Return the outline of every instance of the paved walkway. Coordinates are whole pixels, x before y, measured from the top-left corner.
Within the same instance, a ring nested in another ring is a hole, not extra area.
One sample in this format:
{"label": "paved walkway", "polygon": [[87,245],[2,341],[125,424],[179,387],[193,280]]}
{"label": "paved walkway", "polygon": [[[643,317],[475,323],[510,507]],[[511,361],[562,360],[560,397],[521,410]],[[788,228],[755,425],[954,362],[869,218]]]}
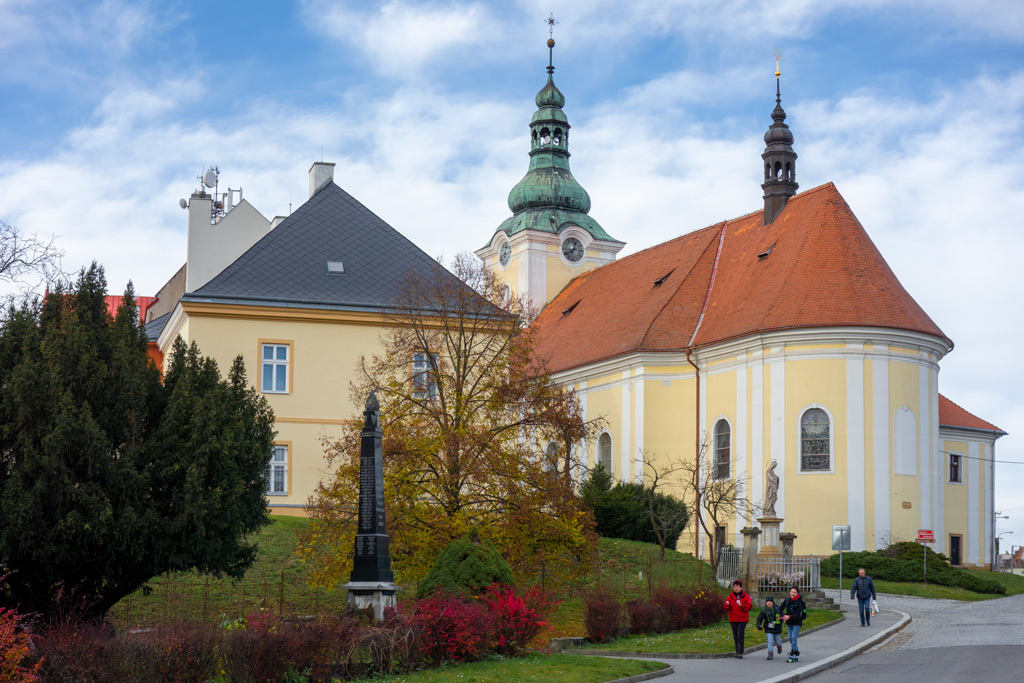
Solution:
{"label": "paved walkway", "polygon": [[815,632],[799,636],[801,655],[799,663],[786,663],[785,654],[788,650],[788,642],[783,644],[783,656],[776,655],[774,660],[766,662],[767,650],[762,649],[746,654],[743,659],[661,659],[675,669],[673,674],[655,680],[666,683],[725,680],[735,683],[770,681],[774,683],[799,680],[811,676],[823,661],[864,643],[877,636],[882,632],[894,626],[905,617],[902,613],[884,610],[873,619],[871,627],[860,627],[856,607],[843,603],[845,619],[839,623]]}

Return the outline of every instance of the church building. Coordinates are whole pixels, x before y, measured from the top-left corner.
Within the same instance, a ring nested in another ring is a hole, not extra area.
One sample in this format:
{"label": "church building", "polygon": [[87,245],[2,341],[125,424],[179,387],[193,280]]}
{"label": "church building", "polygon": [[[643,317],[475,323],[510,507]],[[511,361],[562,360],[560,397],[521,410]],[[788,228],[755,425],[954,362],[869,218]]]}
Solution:
{"label": "church building", "polygon": [[[774,460],[780,485],[775,510],[784,531],[797,534],[797,554],[830,554],[833,525],[850,524],[854,551],[883,547],[891,540],[912,540],[920,528],[934,530],[936,551],[948,554],[955,564],[982,566],[991,562],[995,441],[1005,433],[939,394],[940,362],[954,344],[905,290],[838,189],[832,182],[798,193],[796,155],[778,87],[763,155],[762,209],[695,230],[681,219],[678,237],[617,260],[623,245],[589,215],[590,197],[569,172],[569,125],[549,60],[547,82],[536,96],[537,109],[530,122],[529,169],[509,195],[511,214],[477,253],[516,296],[525,295],[538,309],[539,350],[557,382],[576,389],[588,419],[603,418],[605,428],[594,443],[579,445],[588,468],[600,464],[618,480],[642,480],[644,458],[654,463],[693,457],[699,446],[715,478],[739,478],[751,503],[764,504],[765,471]],[[742,543],[739,530],[751,522],[739,515],[716,530],[720,543]],[[694,548],[694,537],[683,534],[679,549]],[[701,533],[701,554],[712,552]]]}

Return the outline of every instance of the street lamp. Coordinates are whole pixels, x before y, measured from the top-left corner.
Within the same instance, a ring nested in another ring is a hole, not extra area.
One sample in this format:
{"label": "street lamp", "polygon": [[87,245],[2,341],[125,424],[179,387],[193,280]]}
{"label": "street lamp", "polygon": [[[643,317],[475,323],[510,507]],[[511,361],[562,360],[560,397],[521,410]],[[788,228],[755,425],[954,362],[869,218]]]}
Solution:
{"label": "street lamp", "polygon": [[993,511],[993,518],[992,531],[993,529],[992,547],[991,570],[996,572],[996,540],[998,536],[996,533],[996,527],[997,523],[996,520],[1001,519],[1009,519],[1009,515],[1003,515],[999,512]]}
{"label": "street lamp", "polygon": [[[995,571],[995,552],[999,545],[999,537],[1007,533],[1013,533],[1013,531],[999,531],[992,540],[992,571]],[[1006,517],[1001,519],[1007,519]]]}

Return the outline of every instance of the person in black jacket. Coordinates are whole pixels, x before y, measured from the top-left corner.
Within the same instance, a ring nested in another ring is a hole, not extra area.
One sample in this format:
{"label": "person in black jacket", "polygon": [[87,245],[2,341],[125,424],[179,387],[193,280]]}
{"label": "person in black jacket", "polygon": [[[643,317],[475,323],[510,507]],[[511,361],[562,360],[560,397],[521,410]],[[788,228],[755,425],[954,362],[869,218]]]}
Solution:
{"label": "person in black jacket", "polygon": [[861,626],[870,625],[871,610],[870,601],[876,599],[876,594],[874,585],[871,577],[867,576],[864,568],[858,568],[858,577],[854,579],[850,594],[851,599],[856,596],[858,604]]}
{"label": "person in black jacket", "polygon": [[774,657],[775,648],[781,655],[782,649],[782,614],[775,608],[773,599],[769,596],[765,601],[765,605],[758,615],[756,622],[756,628],[760,630],[764,630],[766,634],[768,653],[767,659],[771,661]]}
{"label": "person in black jacket", "polygon": [[788,636],[791,648],[788,661],[798,661],[800,653],[798,645],[798,636],[803,621],[806,617],[806,606],[800,595],[798,586],[791,586],[789,597],[783,602],[780,609],[783,620],[786,624]]}

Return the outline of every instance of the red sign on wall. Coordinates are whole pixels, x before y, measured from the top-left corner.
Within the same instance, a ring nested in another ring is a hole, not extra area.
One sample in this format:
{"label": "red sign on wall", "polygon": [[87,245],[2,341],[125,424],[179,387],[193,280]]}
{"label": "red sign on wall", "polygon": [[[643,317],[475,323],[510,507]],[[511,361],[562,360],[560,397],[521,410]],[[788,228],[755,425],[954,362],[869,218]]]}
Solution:
{"label": "red sign on wall", "polygon": [[916,542],[923,543],[934,543],[935,539],[933,530],[927,529],[918,529],[917,535]]}

